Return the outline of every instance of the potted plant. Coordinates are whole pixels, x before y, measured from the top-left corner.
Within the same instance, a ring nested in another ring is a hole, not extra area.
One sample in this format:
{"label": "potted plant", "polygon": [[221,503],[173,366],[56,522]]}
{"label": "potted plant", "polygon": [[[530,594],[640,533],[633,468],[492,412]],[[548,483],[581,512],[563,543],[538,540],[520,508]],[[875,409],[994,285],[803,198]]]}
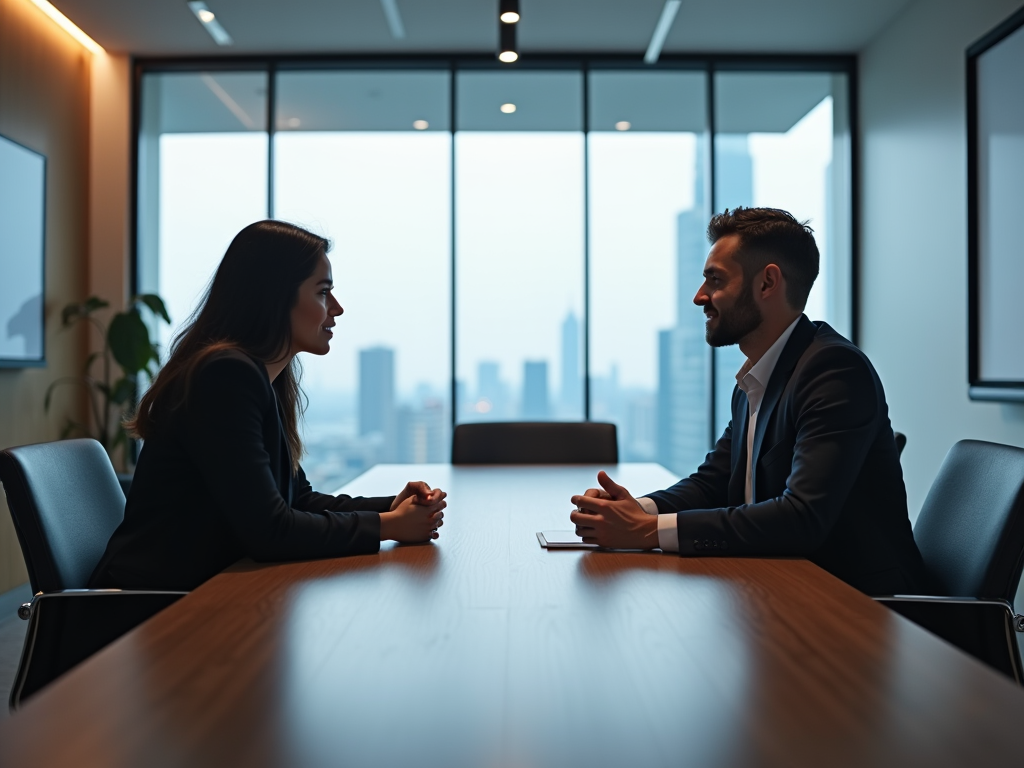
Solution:
{"label": "potted plant", "polygon": [[[62,439],[77,435],[95,438],[112,457],[118,446],[128,446],[128,437],[122,424],[126,411],[136,403],[140,376],[152,381],[159,363],[159,348],[142,314],[145,309],[155,321],[171,322],[164,303],[156,294],[142,294],[131,298],[125,311],[115,313],[106,327],[95,315],[98,311],[109,307],[109,302],[94,296],[82,302],[67,305],[62,311],[62,325],[65,329],[86,321],[98,330],[103,340],[103,350],[89,354],[82,375],[62,377],[51,383],[45,394],[44,407],[48,414],[54,390],[63,385],[84,386],[88,394],[92,425],[67,418],[61,434]],[[129,478],[121,477],[123,487]],[[98,364],[100,371],[93,373]]]}

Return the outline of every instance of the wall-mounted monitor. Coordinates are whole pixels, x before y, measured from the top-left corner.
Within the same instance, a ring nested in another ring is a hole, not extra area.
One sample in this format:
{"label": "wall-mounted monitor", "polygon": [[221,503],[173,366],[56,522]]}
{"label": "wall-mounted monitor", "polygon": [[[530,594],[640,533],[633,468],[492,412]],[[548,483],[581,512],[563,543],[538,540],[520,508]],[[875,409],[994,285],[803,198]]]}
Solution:
{"label": "wall-mounted monitor", "polygon": [[1024,402],[1024,231],[1020,225],[1024,218],[1024,10],[1023,8],[967,50],[968,128],[969,394],[972,399]]}
{"label": "wall-mounted monitor", "polygon": [[0,135],[0,367],[9,368],[44,366],[45,362],[44,306],[45,302],[44,279],[45,183],[46,157]]}

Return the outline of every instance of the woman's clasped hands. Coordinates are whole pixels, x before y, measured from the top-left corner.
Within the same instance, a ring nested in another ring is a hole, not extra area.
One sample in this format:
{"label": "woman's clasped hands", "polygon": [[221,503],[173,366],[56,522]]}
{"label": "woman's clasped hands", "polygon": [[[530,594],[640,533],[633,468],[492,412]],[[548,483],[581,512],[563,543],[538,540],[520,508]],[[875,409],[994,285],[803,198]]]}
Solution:
{"label": "woman's clasped hands", "polygon": [[446,493],[439,489],[431,489],[427,483],[419,481],[408,483],[396,497],[389,511],[380,513],[381,528],[380,533],[380,540],[393,540],[404,543],[422,542],[438,538],[438,528],[443,525]]}

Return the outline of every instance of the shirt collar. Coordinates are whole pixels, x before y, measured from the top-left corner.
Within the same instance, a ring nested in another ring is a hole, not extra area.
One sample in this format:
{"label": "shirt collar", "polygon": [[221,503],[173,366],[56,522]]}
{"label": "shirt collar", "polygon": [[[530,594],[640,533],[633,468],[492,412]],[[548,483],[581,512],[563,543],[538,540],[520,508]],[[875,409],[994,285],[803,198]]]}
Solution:
{"label": "shirt collar", "polygon": [[766,387],[781,354],[793,331],[803,315],[800,315],[789,325],[756,363],[752,365],[749,359],[745,362],[736,375],[737,382],[744,392],[751,387],[746,377],[751,377],[762,389]]}

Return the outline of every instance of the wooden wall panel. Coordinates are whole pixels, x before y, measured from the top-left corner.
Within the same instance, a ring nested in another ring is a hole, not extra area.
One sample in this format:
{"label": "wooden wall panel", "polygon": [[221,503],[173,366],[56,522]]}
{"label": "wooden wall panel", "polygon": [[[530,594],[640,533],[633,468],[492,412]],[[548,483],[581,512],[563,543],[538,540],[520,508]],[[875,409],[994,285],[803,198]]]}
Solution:
{"label": "wooden wall panel", "polygon": [[[57,439],[65,414],[81,419],[85,403],[79,394],[66,389],[56,401],[50,416],[43,412],[43,398],[47,385],[59,376],[77,373],[85,358],[86,337],[81,333],[60,330],[60,310],[66,303],[83,298],[88,289],[89,215],[90,85],[91,54],[26,0],[0,0],[0,133],[47,155],[46,295],[46,368],[0,371],[0,447]],[[26,581],[27,575],[5,501],[0,499],[0,593]]]}

